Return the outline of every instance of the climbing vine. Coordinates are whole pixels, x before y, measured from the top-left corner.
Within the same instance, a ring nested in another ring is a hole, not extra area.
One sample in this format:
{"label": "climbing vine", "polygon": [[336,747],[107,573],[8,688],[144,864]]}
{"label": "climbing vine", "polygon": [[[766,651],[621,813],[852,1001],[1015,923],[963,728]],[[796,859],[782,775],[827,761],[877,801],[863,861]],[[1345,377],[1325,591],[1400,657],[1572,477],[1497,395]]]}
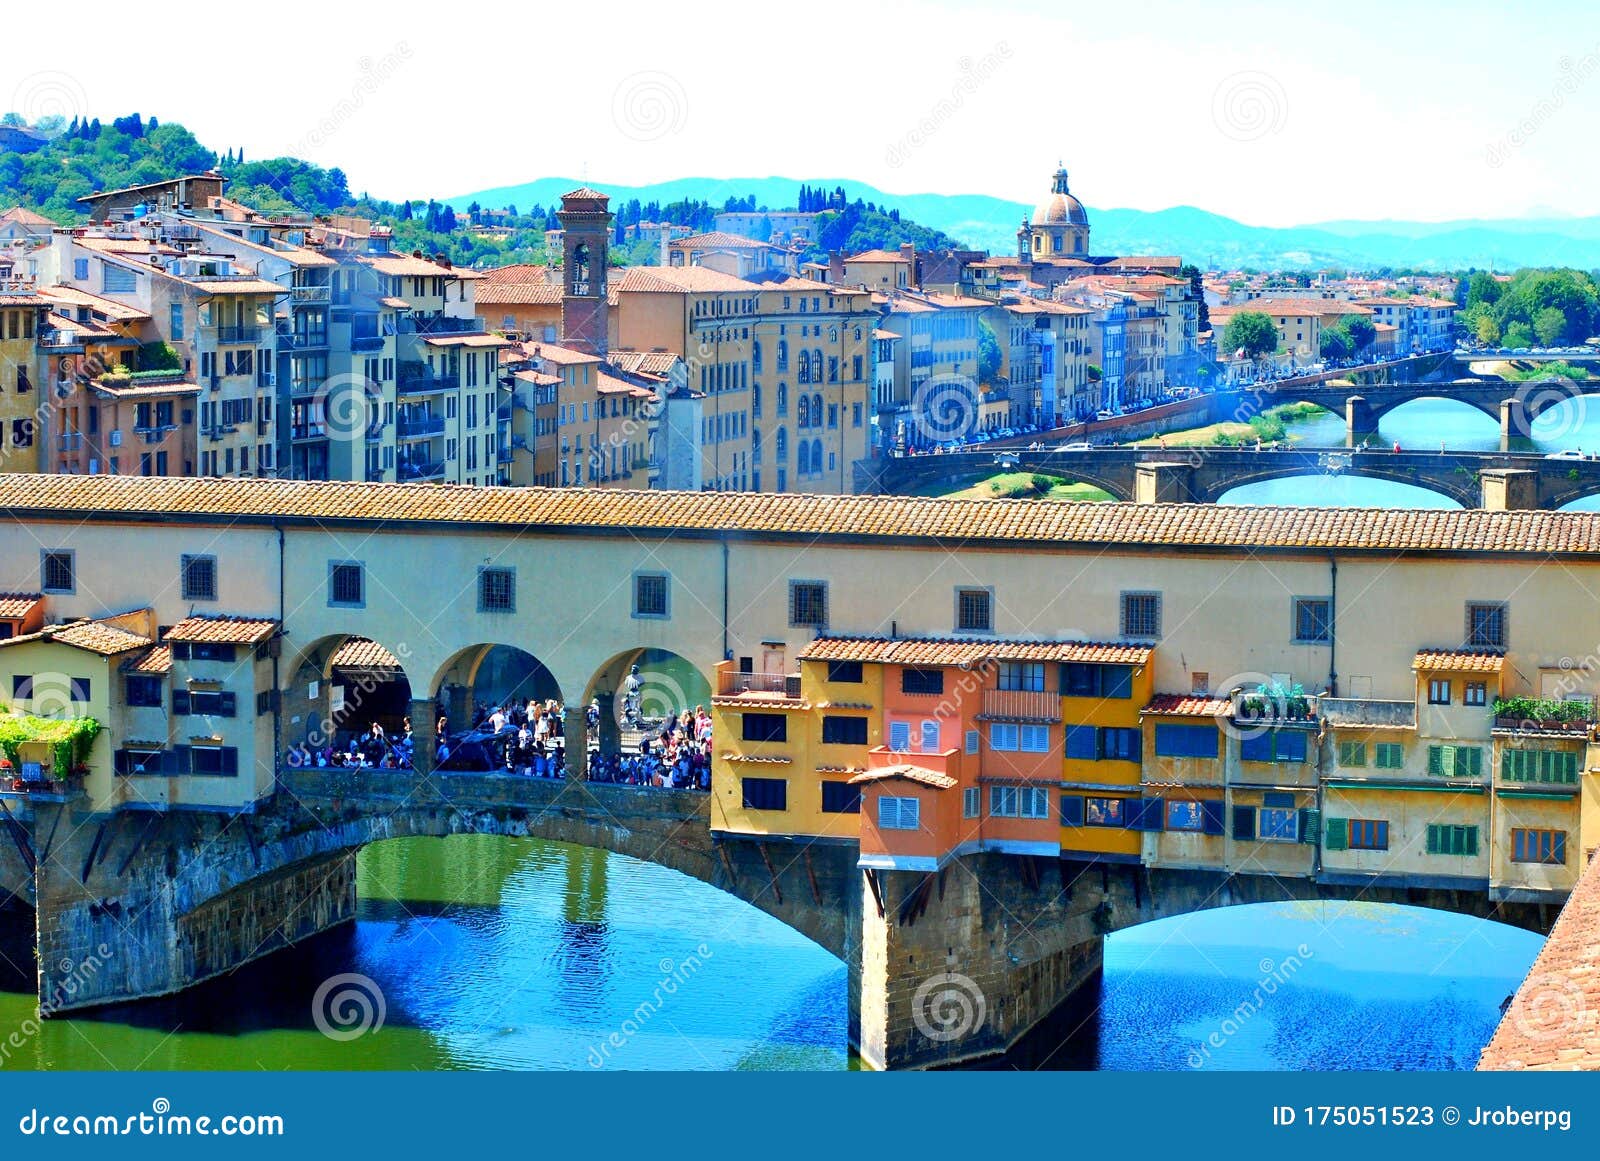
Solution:
{"label": "climbing vine", "polygon": [[10,762],[14,771],[21,773],[20,747],[28,742],[42,742],[50,745],[53,759],[52,774],[56,780],[64,779],[71,770],[86,761],[93,743],[102,727],[95,718],[46,719],[27,714],[8,714],[0,717],[0,751]]}

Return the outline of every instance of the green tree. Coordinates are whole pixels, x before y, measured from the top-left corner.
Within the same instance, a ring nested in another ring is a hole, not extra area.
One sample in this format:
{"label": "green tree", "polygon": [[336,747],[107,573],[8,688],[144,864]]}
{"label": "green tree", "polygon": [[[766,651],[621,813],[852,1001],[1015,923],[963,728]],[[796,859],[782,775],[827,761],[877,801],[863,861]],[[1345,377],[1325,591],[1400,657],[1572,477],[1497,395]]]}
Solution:
{"label": "green tree", "polygon": [[1354,349],[1350,334],[1341,326],[1329,326],[1322,330],[1320,338],[1320,356],[1326,360],[1336,360],[1349,358]]}
{"label": "green tree", "polygon": [[1492,305],[1499,300],[1503,292],[1503,288],[1500,282],[1487,272],[1480,271],[1472,275],[1468,284],[1468,294],[1464,305],[1468,308],[1484,303]]}
{"label": "green tree", "polygon": [[1376,326],[1367,316],[1355,315],[1344,319],[1343,327],[1350,340],[1353,354],[1358,354],[1368,349],[1376,339]]}
{"label": "green tree", "polygon": [[1477,341],[1487,346],[1497,346],[1501,341],[1501,329],[1491,310],[1485,308],[1472,325],[1472,331]]}
{"label": "green tree", "polygon": [[1567,320],[1565,315],[1559,308],[1552,306],[1538,310],[1533,320],[1533,330],[1540,344],[1546,346],[1556,345],[1567,331]]}
{"label": "green tree", "polygon": [[1256,311],[1241,311],[1230,320],[1225,330],[1223,348],[1230,352],[1242,350],[1247,358],[1257,359],[1277,351],[1279,344],[1278,332],[1270,316]]}
{"label": "green tree", "polygon": [[1504,330],[1503,342],[1506,347],[1515,349],[1529,347],[1534,345],[1534,337],[1530,327],[1524,323],[1519,321],[1513,323]]}

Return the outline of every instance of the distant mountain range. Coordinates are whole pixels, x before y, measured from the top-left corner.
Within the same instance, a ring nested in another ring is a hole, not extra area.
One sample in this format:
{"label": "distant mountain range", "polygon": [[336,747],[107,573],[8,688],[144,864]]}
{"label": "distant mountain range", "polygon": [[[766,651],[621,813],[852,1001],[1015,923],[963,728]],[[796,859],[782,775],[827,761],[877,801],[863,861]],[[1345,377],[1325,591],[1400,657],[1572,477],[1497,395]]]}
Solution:
{"label": "distant mountain range", "polygon": [[[1489,268],[1508,270],[1523,266],[1567,265],[1587,269],[1600,268],[1600,216],[1419,222],[1397,221],[1337,221],[1282,228],[1252,226],[1195,207],[1181,206],[1158,211],[1089,208],[1096,253],[1173,254],[1210,268],[1411,267],[1432,269]],[[445,199],[459,211],[475,200],[486,207],[550,205],[578,185],[591,184],[624,201],[635,197],[646,203],[697,199],[720,205],[731,197],[755,197],[757,204],[779,208],[793,205],[802,178],[688,178],[637,187],[567,178],[549,178]],[[849,196],[899,210],[905,218],[946,233],[974,247],[998,253],[1013,252],[1017,227],[1033,207],[985,195],[891,194],[854,180],[806,178],[804,184],[829,189],[842,185]]]}

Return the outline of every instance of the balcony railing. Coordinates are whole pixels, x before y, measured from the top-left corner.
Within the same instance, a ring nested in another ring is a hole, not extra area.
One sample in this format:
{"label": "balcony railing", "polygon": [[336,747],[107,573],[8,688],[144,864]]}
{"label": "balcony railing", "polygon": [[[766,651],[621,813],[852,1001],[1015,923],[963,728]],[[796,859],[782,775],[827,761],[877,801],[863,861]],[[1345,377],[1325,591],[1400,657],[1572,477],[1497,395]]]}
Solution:
{"label": "balcony railing", "polygon": [[280,330],[277,335],[280,348],[297,350],[328,347],[329,343],[328,333],[324,331],[294,331]]}
{"label": "balcony railing", "polygon": [[718,696],[737,696],[748,693],[776,694],[796,700],[801,696],[800,674],[737,672],[725,672],[720,675],[718,685]]}
{"label": "balcony railing", "polygon": [[403,316],[399,321],[399,333],[406,334],[437,335],[467,333],[479,333],[483,331],[483,324],[475,317],[461,317],[441,315]]}
{"label": "balcony railing", "polygon": [[400,439],[408,439],[425,438],[442,435],[444,431],[445,421],[440,415],[420,418],[402,418],[397,421],[397,434]]}
{"label": "balcony railing", "polygon": [[82,335],[75,331],[60,329],[50,329],[39,332],[39,346],[51,349],[68,349],[82,346],[84,341]]}
{"label": "balcony railing", "polygon": [[331,299],[331,290],[328,285],[296,286],[291,288],[291,296],[294,303],[299,304],[329,303]]}
{"label": "balcony railing", "polygon": [[415,394],[451,390],[457,386],[453,379],[446,379],[424,366],[420,366],[403,364],[400,369],[397,382],[400,394]]}
{"label": "balcony railing", "polygon": [[502,464],[511,463],[514,457],[514,450],[510,445],[502,444],[497,448],[497,461]]}
{"label": "balcony railing", "polygon": [[253,326],[218,326],[216,330],[217,342],[224,344],[253,344],[259,341],[262,327]]}
{"label": "balcony railing", "polygon": [[443,461],[437,462],[403,462],[398,465],[397,473],[400,480],[405,481],[425,480],[440,478],[444,475],[444,466]]}
{"label": "balcony railing", "polygon": [[352,336],[350,345],[352,350],[362,352],[368,352],[381,350],[386,342],[385,336],[373,334],[375,335],[366,335]]}
{"label": "balcony railing", "polygon": [[81,449],[83,440],[82,433],[75,432],[71,433],[64,433],[59,436],[59,442],[60,450],[64,452],[75,452]]}
{"label": "balcony railing", "polygon": [[985,717],[1024,720],[1039,722],[1059,722],[1061,718],[1061,695],[1055,691],[1035,691],[990,689],[983,691],[981,712]]}

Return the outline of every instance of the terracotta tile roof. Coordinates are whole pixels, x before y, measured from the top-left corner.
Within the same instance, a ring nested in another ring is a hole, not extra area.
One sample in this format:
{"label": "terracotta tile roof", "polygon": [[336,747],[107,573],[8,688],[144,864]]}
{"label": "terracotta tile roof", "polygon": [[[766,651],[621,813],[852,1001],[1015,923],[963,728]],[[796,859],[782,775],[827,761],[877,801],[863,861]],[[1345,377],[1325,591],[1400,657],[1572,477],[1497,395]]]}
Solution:
{"label": "terracotta tile roof", "polygon": [[1083,642],[949,638],[818,637],[798,655],[801,661],[857,661],[917,665],[970,667],[988,661],[1076,662],[1141,665],[1148,661],[1154,649],[1150,646]]}
{"label": "terracotta tile roof", "polygon": [[234,617],[218,617],[192,616],[176,623],[165,634],[164,640],[168,642],[186,642],[254,644],[271,636],[278,629],[278,622],[274,620]]}
{"label": "terracotta tile roof", "polygon": [[0,648],[35,641],[52,641],[109,657],[153,644],[150,639],[103,622],[83,620],[62,625],[48,627],[37,632],[0,640]]}
{"label": "terracotta tile roof", "polygon": [[443,266],[429,259],[406,255],[389,255],[377,257],[361,257],[357,259],[382,274],[393,276],[446,277],[478,276],[462,269]]}
{"label": "terracotta tile roof", "polygon": [[898,538],[935,544],[1028,544],[1057,547],[1189,547],[1259,553],[1283,550],[1401,553],[1452,552],[1505,556],[1600,556],[1600,512],[1536,510],[1361,509],[1132,503],[1040,504],[1025,500],[547,488],[475,487],[217,478],[6,474],[0,476],[0,512],[17,519],[32,513],[97,518],[105,515],[273,520],[357,521],[399,524],[428,521],[501,527],[511,524],[545,530],[573,528],[692,533],[734,529],[757,536],[819,538]]}
{"label": "terracotta tile roof", "polygon": [[1232,710],[1230,699],[1189,695],[1157,694],[1140,710],[1141,714],[1193,717],[1218,717],[1228,715]]}
{"label": "terracotta tile roof", "polygon": [[1478,1070],[1600,1070],[1600,947],[1600,860],[1590,860],[1477,1064]]}
{"label": "terracotta tile roof", "polygon": [[774,755],[748,755],[732,752],[721,754],[721,760],[731,763],[749,764],[792,765],[792,759],[786,756]]}
{"label": "terracotta tile roof", "polygon": [[560,201],[574,200],[609,201],[609,195],[586,186],[582,186],[561,196]]}
{"label": "terracotta tile roof", "polygon": [[902,764],[892,766],[870,769],[854,776],[848,780],[852,784],[861,784],[893,779],[904,779],[936,789],[949,789],[958,785],[958,780],[952,776],[911,764]]}
{"label": "terracotta tile roof", "polygon": [[1498,673],[1503,669],[1504,657],[1501,652],[1462,650],[1422,650],[1417,653],[1413,663],[1413,670],[1429,672],[1461,672]]}
{"label": "terracotta tile roof", "polygon": [[674,353],[653,351],[647,352],[613,349],[607,353],[607,361],[623,371],[638,374],[661,376],[668,374],[681,357]]}
{"label": "terracotta tile roof", "polygon": [[766,250],[778,248],[766,243],[747,237],[719,231],[711,231],[706,233],[686,237],[669,242],[669,247],[673,249],[695,250],[717,248],[747,250]]}
{"label": "terracotta tile roof", "polygon": [[599,357],[576,349],[551,343],[530,343],[523,343],[523,351],[529,357],[561,365],[594,364],[602,361]]}
{"label": "terracotta tile roof", "polygon": [[149,313],[128,304],[100,297],[73,287],[61,285],[54,285],[40,289],[40,294],[59,302],[88,307],[114,321],[131,321],[151,318]]}
{"label": "terracotta tile roof", "polygon": [[703,266],[669,267],[656,266],[650,267],[637,266],[628,268],[621,278],[612,282],[613,289],[621,293],[640,292],[650,293],[731,292],[756,291],[763,288],[731,275]]}
{"label": "terracotta tile roof", "polygon": [[510,346],[510,341],[498,335],[483,333],[456,333],[423,336],[423,341],[428,345],[438,347],[466,347],[477,348]]}
{"label": "terracotta tile roof", "polygon": [[843,258],[844,263],[906,263],[910,260],[900,252],[883,249],[873,249]]}
{"label": "terracotta tile roof", "polygon": [[400,663],[394,654],[378,643],[366,638],[351,637],[336,649],[330,660],[330,666],[336,668],[384,669],[400,669]]}
{"label": "terracotta tile roof", "polygon": [[514,264],[483,271],[484,276],[476,291],[475,300],[479,305],[502,305],[525,304],[558,305],[562,300],[564,291],[559,279],[552,279],[549,266],[532,264]]}
{"label": "terracotta tile roof", "polygon": [[34,594],[0,593],[0,619],[12,620],[25,617],[44,601],[42,595]]}
{"label": "terracotta tile roof", "polygon": [[121,672],[134,674],[161,675],[170,672],[172,661],[170,646],[158,645],[123,663]]}
{"label": "terracotta tile roof", "polygon": [[53,227],[57,224],[54,221],[24,207],[16,205],[0,214],[0,221],[12,221],[23,225]]}

